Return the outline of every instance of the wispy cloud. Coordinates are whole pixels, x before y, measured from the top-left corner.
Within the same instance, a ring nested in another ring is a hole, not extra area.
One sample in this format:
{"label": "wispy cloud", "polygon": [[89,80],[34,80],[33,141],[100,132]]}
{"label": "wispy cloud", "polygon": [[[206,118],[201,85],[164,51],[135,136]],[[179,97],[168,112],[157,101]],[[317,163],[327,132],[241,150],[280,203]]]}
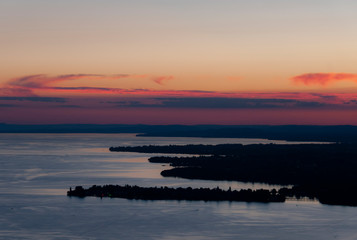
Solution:
{"label": "wispy cloud", "polygon": [[117,79],[126,78],[130,76],[131,75],[125,74],[108,75],[92,74],[73,74],[53,76],[49,76],[44,74],[39,74],[37,75],[33,75],[25,76],[18,78],[11,79],[7,84],[7,85],[12,86],[22,87],[35,89],[47,87],[51,84],[58,82],[67,81],[79,80],[83,79],[90,80],[113,80]]}
{"label": "wispy cloud", "polygon": [[350,81],[357,82],[357,74],[345,73],[306,73],[308,74],[304,74],[293,77],[290,79],[296,84],[303,84],[308,86],[311,85],[317,85],[326,86],[332,83],[340,81]]}
{"label": "wispy cloud", "polygon": [[72,74],[52,76],[44,74],[38,74],[34,75],[29,75],[11,79],[0,87],[0,96],[36,96],[35,91],[38,90],[54,91],[69,92],[88,93],[109,94],[129,94],[137,92],[139,94],[145,91],[150,93],[150,90],[146,89],[125,89],[119,88],[99,87],[81,86],[71,87],[56,86],[56,83],[68,81],[84,80],[101,82],[99,81],[105,80],[134,79],[147,79],[148,81],[152,81],[160,85],[162,85],[175,78],[172,76],[159,76],[155,77],[147,75],[113,74],[115,75],[89,74]]}
{"label": "wispy cloud", "polygon": [[175,78],[172,76],[159,76],[157,77],[153,77],[152,80],[153,81],[158,84],[161,85],[167,84],[165,83]]}
{"label": "wispy cloud", "polygon": [[29,75],[11,79],[0,87],[0,96],[10,96],[33,97],[37,96],[35,93],[36,90],[57,91],[65,91],[88,92],[103,91],[109,92],[112,90],[109,88],[81,87],[57,87],[55,83],[67,81],[86,80],[92,81],[109,80],[116,80],[124,78],[128,78],[131,76],[141,78],[144,76],[142,75],[114,74],[115,75],[88,74],[69,74],[65,75],[49,76],[45,74],[39,74],[35,75]]}
{"label": "wispy cloud", "polygon": [[[164,89],[160,90],[141,88],[143,89],[131,89],[107,87],[73,86],[59,86],[55,84],[61,81],[74,81],[80,79],[113,79],[128,78],[132,76],[139,78],[144,78],[149,81],[155,79],[159,85],[174,78],[173,76],[163,76],[155,78],[149,77],[145,75],[132,75],[122,74],[112,75],[88,74],[73,74],[53,76],[40,74],[26,76],[10,80],[6,86],[2,88],[0,93],[2,104],[13,104],[13,102],[23,102],[22,105],[31,105],[31,103],[41,105],[55,105],[59,107],[73,108],[84,107],[93,107],[102,102],[107,102],[107,108],[118,106],[133,108],[137,107],[146,108],[196,108],[207,109],[211,108],[218,109],[267,109],[290,108],[321,108],[341,106],[342,107],[351,107],[355,106],[354,102],[357,98],[355,94],[330,94],[299,92],[226,92],[194,90],[176,90]],[[312,84],[317,78],[324,79],[336,79],[334,80],[324,80],[326,85],[330,81],[335,81],[349,79],[357,76],[353,74],[344,74],[340,73],[335,75],[331,74],[324,75],[318,74],[296,76],[294,81],[301,82],[305,84]],[[33,93],[54,95],[61,96],[62,94],[77,95],[77,98],[46,97],[38,96]],[[91,99],[91,105],[87,104],[89,99]],[[120,99],[130,98],[130,100],[120,100]],[[112,100],[103,100],[107,98]],[[81,95],[84,93],[88,95]],[[35,102],[42,102],[41,104]]]}
{"label": "wispy cloud", "polygon": [[36,96],[31,89],[20,87],[7,86],[3,87],[0,86],[0,96],[24,96],[28,97],[32,96]]}

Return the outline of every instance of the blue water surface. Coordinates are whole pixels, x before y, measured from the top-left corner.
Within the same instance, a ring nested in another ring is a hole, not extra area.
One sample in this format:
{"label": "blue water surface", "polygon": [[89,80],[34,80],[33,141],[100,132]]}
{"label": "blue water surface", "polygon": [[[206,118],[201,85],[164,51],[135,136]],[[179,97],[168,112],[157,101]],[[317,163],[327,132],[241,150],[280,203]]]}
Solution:
{"label": "blue water surface", "polygon": [[121,145],[132,146],[153,144],[158,145],[174,144],[263,143],[286,143],[282,141],[273,141],[258,139],[221,139],[137,137],[133,134],[0,134],[0,239],[183,239],[349,239],[357,239],[357,208],[351,207],[322,205],[314,201],[289,201],[282,203],[211,202],[195,201],[149,201],[87,197],[83,198],[67,197],[65,192],[71,187],[110,184],[149,186],[217,187],[238,189],[243,188],[274,188],[280,186],[222,181],[208,181],[161,177],[160,172],[170,167],[166,165],[148,163],[147,158],[156,154],[125,153],[109,152],[108,147]]}

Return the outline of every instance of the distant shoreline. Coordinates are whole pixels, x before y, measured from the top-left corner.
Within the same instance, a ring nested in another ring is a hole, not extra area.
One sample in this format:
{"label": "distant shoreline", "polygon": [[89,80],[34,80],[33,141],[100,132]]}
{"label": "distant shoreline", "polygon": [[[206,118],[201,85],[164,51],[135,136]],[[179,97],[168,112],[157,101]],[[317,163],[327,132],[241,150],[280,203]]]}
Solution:
{"label": "distant shoreline", "polygon": [[189,137],[212,138],[253,138],[275,140],[299,141],[334,142],[357,142],[357,126],[347,125],[333,125],[329,126],[311,125],[144,125],[138,124],[134,125],[126,124],[64,124],[42,125],[26,125],[8,124],[0,123],[0,133],[135,133],[139,136],[164,137]]}

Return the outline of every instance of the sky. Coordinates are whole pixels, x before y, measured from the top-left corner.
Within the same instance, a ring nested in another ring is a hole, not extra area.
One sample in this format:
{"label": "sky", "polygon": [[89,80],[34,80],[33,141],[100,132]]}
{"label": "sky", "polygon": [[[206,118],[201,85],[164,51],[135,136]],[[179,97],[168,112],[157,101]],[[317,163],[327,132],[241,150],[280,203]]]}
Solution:
{"label": "sky", "polygon": [[324,125],[357,124],[357,0],[138,0],[52,0],[1,0],[0,5],[0,123],[23,124],[93,123],[102,124],[225,124],[229,125],[248,124],[311,124]]}

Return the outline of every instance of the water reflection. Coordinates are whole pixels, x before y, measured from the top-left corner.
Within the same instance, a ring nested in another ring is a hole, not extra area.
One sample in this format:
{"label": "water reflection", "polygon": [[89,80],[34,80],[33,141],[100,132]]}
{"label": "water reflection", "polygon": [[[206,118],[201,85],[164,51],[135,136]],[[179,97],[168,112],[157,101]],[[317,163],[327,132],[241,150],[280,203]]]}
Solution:
{"label": "water reflection", "polygon": [[[276,188],[280,187],[263,184],[257,184],[222,181],[210,181],[167,178],[161,178],[160,171],[170,168],[168,165],[154,164],[149,163],[146,159],[157,154],[127,153],[108,152],[108,145],[122,145],[129,144],[133,145],[148,144],[179,144],[196,143],[197,139],[187,138],[137,138],[132,134],[59,134],[54,136],[49,134],[5,134],[0,136],[0,147],[5,150],[0,153],[2,165],[8,165],[8,169],[0,170],[5,175],[0,184],[0,188],[7,192],[13,188],[19,189],[23,188],[26,193],[31,187],[36,188],[41,185],[47,189],[52,189],[53,192],[58,192],[59,188],[64,189],[69,186],[81,185],[90,186],[94,184],[126,184],[150,186],[193,187],[219,187],[224,189],[259,188]],[[242,139],[199,139],[203,143],[215,144],[220,143],[239,143]],[[258,140],[244,139],[245,143],[250,143]],[[257,142],[272,142],[267,140],[260,140]]]}

